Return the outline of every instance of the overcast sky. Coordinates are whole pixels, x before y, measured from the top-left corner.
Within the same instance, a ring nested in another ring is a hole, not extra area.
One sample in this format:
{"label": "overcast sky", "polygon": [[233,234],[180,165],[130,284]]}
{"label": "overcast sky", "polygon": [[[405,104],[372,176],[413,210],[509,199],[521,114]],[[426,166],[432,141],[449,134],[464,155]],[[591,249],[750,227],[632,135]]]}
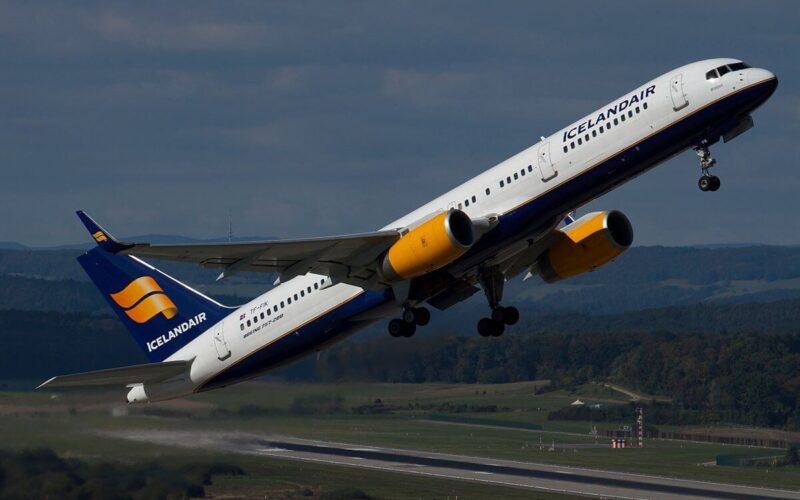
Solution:
{"label": "overcast sky", "polygon": [[590,205],[624,210],[635,225],[637,243],[671,245],[746,242],[800,244],[800,82],[800,6],[793,2],[551,2],[548,7],[538,2],[129,2],[4,2],[0,11],[0,239],[47,246],[87,240],[73,210],[84,208],[115,234],[169,233],[204,238],[226,235],[229,215],[237,235],[316,236],[376,229],[642,83],[681,64],[710,57],[736,57],[779,74],[780,84],[775,96],[754,115],[756,127],[734,141],[713,147],[723,188],[715,194],[698,191],[699,164],[689,151]]}

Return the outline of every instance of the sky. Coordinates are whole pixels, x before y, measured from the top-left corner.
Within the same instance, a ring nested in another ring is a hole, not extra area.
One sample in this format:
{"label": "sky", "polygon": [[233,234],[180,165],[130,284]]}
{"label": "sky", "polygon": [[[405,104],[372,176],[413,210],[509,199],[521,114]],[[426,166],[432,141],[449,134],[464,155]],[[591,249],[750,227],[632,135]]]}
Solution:
{"label": "sky", "polygon": [[739,243],[800,244],[798,210],[800,187],[800,6],[793,2],[736,1],[714,2],[436,2],[46,2],[0,2],[0,210],[0,240],[42,246],[83,242],[87,237],[73,211],[84,208],[116,236],[155,233],[211,238],[227,235],[229,219],[235,234],[295,238],[370,231],[382,226],[652,78],[688,62],[713,57],[735,57],[776,72],[781,82],[773,98],[754,114],[756,127],[730,143],[712,147],[723,186],[717,193],[701,193],[696,186],[700,168],[691,150],[582,209],[620,209],[631,218],[640,245],[681,245]]}

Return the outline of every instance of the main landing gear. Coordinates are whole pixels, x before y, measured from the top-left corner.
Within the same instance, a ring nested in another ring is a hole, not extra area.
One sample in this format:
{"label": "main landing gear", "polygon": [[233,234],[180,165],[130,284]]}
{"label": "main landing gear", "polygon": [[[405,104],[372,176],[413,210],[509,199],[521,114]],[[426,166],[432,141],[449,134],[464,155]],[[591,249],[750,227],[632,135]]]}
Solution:
{"label": "main landing gear", "polygon": [[701,145],[694,148],[700,160],[702,175],[698,182],[699,189],[704,192],[713,191],[717,191],[720,187],[721,183],[719,177],[715,176],[709,174],[709,169],[716,164],[716,160],[712,158],[709,150],[706,145]]}
{"label": "main landing gear", "polygon": [[504,307],[499,304],[502,299],[505,278],[501,272],[495,268],[486,270],[482,273],[479,280],[485,294],[490,307],[492,310],[491,317],[480,319],[477,325],[478,332],[482,337],[498,336],[502,335],[506,325],[513,325],[517,323],[519,319],[519,311],[514,307]]}
{"label": "main landing gear", "polygon": [[407,307],[403,309],[402,318],[395,318],[390,321],[388,327],[389,332],[392,337],[412,337],[415,333],[417,326],[424,326],[429,323],[431,316],[429,310],[424,307]]}

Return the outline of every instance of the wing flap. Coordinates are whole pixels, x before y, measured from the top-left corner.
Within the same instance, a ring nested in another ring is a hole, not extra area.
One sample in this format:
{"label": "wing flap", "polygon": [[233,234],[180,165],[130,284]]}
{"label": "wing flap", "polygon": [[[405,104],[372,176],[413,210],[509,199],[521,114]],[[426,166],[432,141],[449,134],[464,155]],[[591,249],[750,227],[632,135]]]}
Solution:
{"label": "wing flap", "polygon": [[165,361],[167,362],[145,364],[129,366],[53,377],[36,388],[38,389],[45,388],[84,387],[121,386],[143,383],[141,384],[160,382],[187,372],[193,361]]}

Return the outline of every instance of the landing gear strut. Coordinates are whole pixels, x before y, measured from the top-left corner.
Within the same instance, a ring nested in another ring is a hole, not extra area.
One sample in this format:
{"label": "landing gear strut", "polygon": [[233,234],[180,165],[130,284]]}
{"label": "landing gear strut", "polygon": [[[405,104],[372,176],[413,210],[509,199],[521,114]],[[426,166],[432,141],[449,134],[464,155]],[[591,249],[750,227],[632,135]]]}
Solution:
{"label": "landing gear strut", "polygon": [[415,334],[417,326],[424,326],[429,323],[431,316],[429,310],[423,307],[406,307],[403,311],[401,319],[393,319],[389,322],[388,331],[392,337],[411,337]]}
{"label": "landing gear strut", "polygon": [[496,268],[492,268],[484,271],[479,278],[480,284],[483,289],[492,312],[490,318],[482,318],[478,323],[477,328],[480,335],[485,337],[502,335],[506,325],[513,325],[517,323],[519,319],[519,313],[517,309],[513,307],[504,307],[499,304],[502,299],[505,278],[501,272]]}
{"label": "landing gear strut", "polygon": [[698,182],[699,189],[704,192],[711,191],[717,191],[721,184],[719,177],[715,176],[709,174],[709,169],[716,164],[716,160],[711,157],[711,153],[706,145],[702,144],[694,148],[700,160],[701,169],[702,175]]}

